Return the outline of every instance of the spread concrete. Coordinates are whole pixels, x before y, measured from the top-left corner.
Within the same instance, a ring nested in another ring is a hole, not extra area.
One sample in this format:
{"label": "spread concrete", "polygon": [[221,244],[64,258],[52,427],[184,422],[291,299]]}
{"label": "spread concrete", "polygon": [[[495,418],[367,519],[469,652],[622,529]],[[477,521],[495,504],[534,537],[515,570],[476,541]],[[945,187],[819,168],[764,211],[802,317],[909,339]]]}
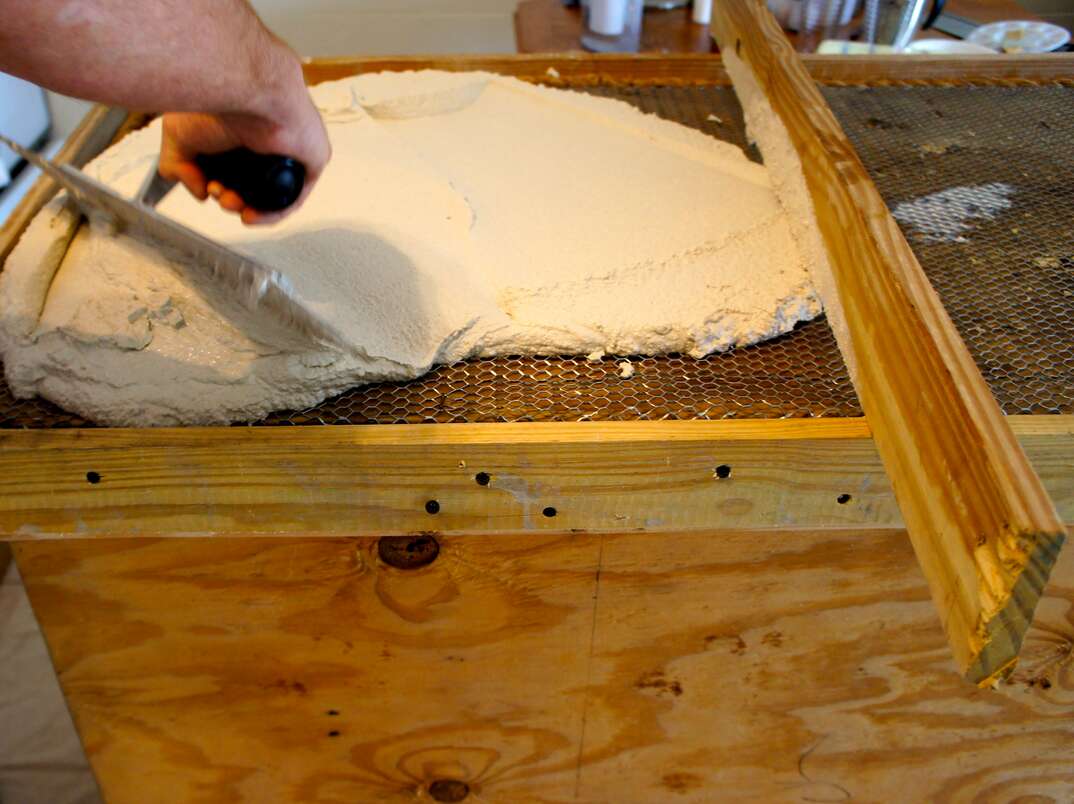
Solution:
{"label": "spread concrete", "polygon": [[[425,72],[372,74],[320,85],[312,93],[327,122],[335,156],[305,207],[273,228],[245,228],[235,219],[177,189],[161,202],[160,211],[217,240],[247,252],[287,274],[300,298],[344,332],[352,350],[301,344],[263,315],[252,314],[196,283],[196,273],[126,238],[85,226],[68,246],[73,216],[56,200],[34,219],[0,276],[0,340],[8,382],[17,396],[41,395],[98,422],[125,425],[215,424],[256,419],[273,410],[308,407],[360,383],[415,378],[439,363],[501,354],[651,354],[682,352],[698,357],[780,335],[822,309],[802,253],[766,168],[750,162],[738,148],[683,126],[642,113],[625,103],[486,74]],[[159,144],[159,125],[154,124],[125,138],[90,164],[87,172],[132,196],[150,168]]]}

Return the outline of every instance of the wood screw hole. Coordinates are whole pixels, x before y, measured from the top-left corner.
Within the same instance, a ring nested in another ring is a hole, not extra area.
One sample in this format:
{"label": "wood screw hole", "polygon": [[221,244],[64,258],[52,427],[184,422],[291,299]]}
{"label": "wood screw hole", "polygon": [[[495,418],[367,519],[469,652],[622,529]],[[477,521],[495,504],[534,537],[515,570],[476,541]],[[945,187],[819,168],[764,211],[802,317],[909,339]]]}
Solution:
{"label": "wood screw hole", "polygon": [[438,501],[434,499],[435,500],[429,500],[425,503],[424,507],[426,512],[431,515],[436,514],[440,511],[440,505]]}
{"label": "wood screw hole", "polygon": [[714,473],[716,477],[720,479],[724,479],[728,478],[731,474],[731,467],[725,464],[721,464],[715,468]]}
{"label": "wood screw hole", "polygon": [[439,802],[459,802],[464,800],[468,796],[470,791],[469,787],[466,783],[459,780],[449,779],[439,779],[432,782],[428,788],[428,792],[431,798]]}
{"label": "wood screw hole", "polygon": [[850,494],[845,493],[841,494],[837,497],[837,503],[842,505],[847,503],[851,501],[852,497]]}
{"label": "wood screw hole", "polygon": [[336,737],[340,736],[340,731],[336,730],[332,730],[328,732],[328,736],[333,738]]}
{"label": "wood screw hole", "polygon": [[545,517],[550,518],[555,517],[558,513],[556,507],[549,506],[544,508],[542,512]]}
{"label": "wood screw hole", "polygon": [[[439,542],[431,535],[425,534],[414,536],[382,537],[378,540],[377,549],[380,560],[387,565],[399,569],[407,570],[423,567],[433,562],[439,554]],[[330,714],[336,711],[331,709]]]}
{"label": "wood screw hole", "polygon": [[489,474],[485,472],[480,472],[475,475],[475,480],[478,485],[484,486],[488,486],[490,482],[491,478]]}
{"label": "wood screw hole", "polygon": [[86,480],[91,484],[97,484],[101,481],[101,477],[99,473],[95,471],[88,471],[86,474]]}
{"label": "wood screw hole", "polygon": [[327,709],[326,715],[331,716],[337,716],[340,714],[338,710],[332,709],[328,710]]}

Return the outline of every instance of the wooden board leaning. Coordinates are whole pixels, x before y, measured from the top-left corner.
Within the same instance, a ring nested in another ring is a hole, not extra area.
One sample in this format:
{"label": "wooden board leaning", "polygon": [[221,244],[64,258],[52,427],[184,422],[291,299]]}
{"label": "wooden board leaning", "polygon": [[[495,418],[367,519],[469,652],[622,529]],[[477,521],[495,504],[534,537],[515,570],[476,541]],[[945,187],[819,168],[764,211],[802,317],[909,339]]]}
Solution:
{"label": "wooden board leaning", "polygon": [[827,251],[838,299],[825,298],[838,337],[843,319],[851,337],[839,343],[848,363],[856,367],[855,385],[899,499],[920,563],[930,583],[957,660],[972,681],[988,684],[1016,660],[1020,642],[1065,536],[1061,521],[921,267],[845,135],[772,16],[753,0],[727,0],[716,9],[714,29],[723,49],[742,58],[784,126],[797,153]]}

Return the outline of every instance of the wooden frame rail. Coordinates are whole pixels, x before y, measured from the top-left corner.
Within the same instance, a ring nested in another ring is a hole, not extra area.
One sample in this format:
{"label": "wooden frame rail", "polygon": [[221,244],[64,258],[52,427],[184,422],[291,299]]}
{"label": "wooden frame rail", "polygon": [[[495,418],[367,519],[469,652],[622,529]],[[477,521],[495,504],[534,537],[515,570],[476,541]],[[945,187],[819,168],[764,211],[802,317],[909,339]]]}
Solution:
{"label": "wooden frame rail", "polygon": [[[265,427],[0,431],[0,538],[12,540],[191,537],[299,537],[404,535],[425,532],[455,536],[487,534],[721,531],[739,529],[899,528],[905,525],[865,419],[792,420]],[[1019,416],[1010,421],[1068,520],[1074,524],[1074,416]]]}
{"label": "wooden frame rail", "polygon": [[959,665],[973,682],[989,683],[1012,667],[1038,600],[1065,537],[1061,520],[913,253],[831,111],[770,13],[757,0],[722,0],[714,15],[714,29],[730,67],[744,63],[736,78],[746,95],[747,117],[775,112],[782,126],[771,131],[760,147],[777,153],[784,138],[792,144],[829,258],[831,276],[816,278],[819,288],[834,287],[824,300],[914,543]]}
{"label": "wooden frame rail", "polygon": [[[482,70],[547,83],[717,84],[731,84],[721,56],[690,54],[617,54],[551,53],[512,55],[434,55],[351,57],[309,59],[304,66],[307,83],[312,84],[348,77],[363,72],[435,69],[455,71]],[[1074,54],[1003,55],[978,57],[944,56],[879,56],[849,57],[809,54],[798,57],[812,79],[821,83],[863,85],[899,83],[942,83],[1074,81]]]}

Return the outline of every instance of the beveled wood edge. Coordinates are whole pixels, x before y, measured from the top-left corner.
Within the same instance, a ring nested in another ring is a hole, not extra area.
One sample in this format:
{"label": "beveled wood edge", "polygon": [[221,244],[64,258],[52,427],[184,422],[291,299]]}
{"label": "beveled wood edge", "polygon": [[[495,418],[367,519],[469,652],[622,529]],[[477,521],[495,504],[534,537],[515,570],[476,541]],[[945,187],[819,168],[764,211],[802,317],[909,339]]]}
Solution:
{"label": "beveled wood edge", "polygon": [[[404,445],[568,444],[733,441],[780,441],[872,438],[866,418],[818,418],[584,422],[529,422],[318,425],[294,426],[12,429],[0,429],[0,451],[30,448],[76,452],[120,445],[149,447],[201,443],[209,434],[217,437],[222,445],[259,441],[274,441],[295,446],[338,440],[341,448]],[[1006,418],[1016,436],[1074,436],[1074,415],[1014,415]]]}
{"label": "beveled wood edge", "polygon": [[[41,448],[81,450],[107,444],[140,443],[160,445],[199,441],[214,432],[224,442],[242,442],[248,439],[273,439],[286,443],[303,444],[325,438],[350,445],[485,444],[649,442],[656,441],[679,442],[719,440],[746,441],[851,438],[871,437],[865,418],[833,418],[804,419],[676,420],[672,421],[431,423],[411,424],[354,424],[289,426],[27,429],[0,430],[0,449],[31,444]],[[1023,426],[1048,434],[1074,431],[1074,415],[1062,416],[1016,417],[1021,420],[1056,419],[1055,423],[1026,422]]]}
{"label": "beveled wood edge", "polygon": [[806,55],[801,57],[811,77],[820,83],[840,85],[932,84],[951,85],[986,83],[1024,83],[1029,84],[1074,81],[1074,53],[979,56],[930,56],[894,55],[854,57],[850,56]]}
{"label": "beveled wood edge", "polygon": [[[668,83],[730,85],[730,81],[719,54],[597,54],[569,52],[559,53],[499,55],[420,55],[385,57],[342,57],[305,59],[304,68],[308,84],[314,84],[364,72],[439,69],[452,71],[484,70],[552,84],[587,83],[659,84]],[[1005,55],[987,56],[835,56],[810,54],[801,57],[812,79],[833,85],[941,84],[1074,82],[1074,54]]]}

